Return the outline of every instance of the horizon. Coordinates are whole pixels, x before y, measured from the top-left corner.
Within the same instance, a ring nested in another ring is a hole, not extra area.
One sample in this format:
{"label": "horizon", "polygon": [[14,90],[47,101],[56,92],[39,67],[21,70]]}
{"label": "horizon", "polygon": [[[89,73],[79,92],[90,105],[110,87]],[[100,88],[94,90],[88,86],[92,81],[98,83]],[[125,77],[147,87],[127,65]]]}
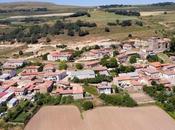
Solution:
{"label": "horizon", "polygon": [[150,4],[162,2],[175,2],[175,0],[147,0],[145,3],[145,0],[118,0],[119,1],[113,0],[95,0],[91,1],[87,0],[79,1],[81,0],[27,0],[29,1],[23,0],[1,0],[0,3],[4,3],[19,2],[47,2],[56,4],[61,5],[70,5],[85,6],[93,6],[104,5],[117,4],[132,5],[146,4]]}

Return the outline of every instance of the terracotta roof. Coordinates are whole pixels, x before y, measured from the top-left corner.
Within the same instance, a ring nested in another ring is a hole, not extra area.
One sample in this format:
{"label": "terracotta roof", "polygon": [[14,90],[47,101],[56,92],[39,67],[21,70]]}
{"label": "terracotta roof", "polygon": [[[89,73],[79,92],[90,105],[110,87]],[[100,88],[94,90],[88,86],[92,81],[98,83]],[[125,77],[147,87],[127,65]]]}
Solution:
{"label": "terracotta roof", "polygon": [[0,98],[1,98],[7,94],[7,92],[0,92]]}
{"label": "terracotta roof", "polygon": [[130,80],[131,80],[133,79],[129,76],[121,76],[114,78],[119,81]]}
{"label": "terracotta roof", "polygon": [[51,52],[50,55],[54,57],[58,57],[61,56],[59,57],[64,56],[70,57],[72,54],[72,52],[68,52],[64,51],[66,52],[55,51],[53,52]]}
{"label": "terracotta roof", "polygon": [[43,69],[54,69],[55,67],[55,65],[50,63],[51,64],[46,64]]}
{"label": "terracotta roof", "polygon": [[161,67],[163,65],[159,62],[153,62],[151,63],[150,64],[150,65],[155,67],[158,68],[156,67]]}
{"label": "terracotta roof", "polygon": [[142,86],[142,85],[139,81],[133,80],[130,82],[133,86]]}
{"label": "terracotta roof", "polygon": [[162,84],[170,84],[170,82],[169,81],[165,79],[163,79],[159,80],[159,83]]}
{"label": "terracotta roof", "polygon": [[[81,85],[77,84],[71,84],[70,88],[65,89],[61,88],[58,88],[56,91],[56,93],[63,94],[83,94],[83,89]],[[70,89],[71,88],[73,89]]]}
{"label": "terracotta roof", "polygon": [[99,67],[94,67],[93,70],[96,71],[103,71],[107,70],[107,68],[102,66],[97,66]]}
{"label": "terracotta roof", "polygon": [[175,75],[175,71],[166,71],[162,72],[163,74],[170,75]]}
{"label": "terracotta roof", "polygon": [[24,69],[39,69],[41,67],[39,66],[28,66]]}
{"label": "terracotta roof", "polygon": [[86,62],[85,65],[88,66],[96,64],[99,64],[101,62],[97,61],[89,61],[91,62]]}

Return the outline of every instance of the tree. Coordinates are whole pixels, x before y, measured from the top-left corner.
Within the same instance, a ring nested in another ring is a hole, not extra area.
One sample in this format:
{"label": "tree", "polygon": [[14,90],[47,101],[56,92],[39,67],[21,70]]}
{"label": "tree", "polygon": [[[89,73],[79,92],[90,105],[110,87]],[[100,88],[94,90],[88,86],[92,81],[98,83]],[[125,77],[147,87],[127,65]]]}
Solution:
{"label": "tree", "polygon": [[116,59],[116,58],[113,57],[111,58],[107,61],[106,67],[109,68],[113,68],[118,67],[118,63]]}
{"label": "tree", "polygon": [[172,38],[171,41],[170,46],[170,50],[171,52],[175,52],[175,38]]}
{"label": "tree", "polygon": [[65,70],[69,67],[68,66],[65,61],[60,61],[59,64],[59,69],[61,70]]}
{"label": "tree", "polygon": [[49,53],[45,53],[47,54],[42,55],[42,60],[47,60],[47,57]]}
{"label": "tree", "polygon": [[6,111],[7,110],[7,106],[5,102],[4,104],[1,104],[0,109],[0,113],[2,113]]}
{"label": "tree", "polygon": [[33,44],[38,43],[38,39],[36,35],[33,34],[31,37],[31,43]]}
{"label": "tree", "polygon": [[88,110],[93,109],[93,107],[94,107],[92,102],[90,101],[85,101],[82,105],[82,106],[85,111]]}
{"label": "tree", "polygon": [[136,55],[132,55],[129,60],[130,63],[132,64],[137,62],[137,58],[140,58],[139,54],[134,54]]}
{"label": "tree", "polygon": [[93,48],[96,49],[100,49],[100,46],[98,45],[94,45]]}
{"label": "tree", "polygon": [[119,53],[116,49],[114,52],[113,50],[113,55],[114,57],[120,54]]}
{"label": "tree", "polygon": [[110,56],[107,55],[103,56],[104,57],[100,60],[100,64],[104,66],[108,65],[107,64],[107,60],[110,58],[108,57]]}
{"label": "tree", "polygon": [[105,32],[110,32],[110,31],[109,27],[105,27]]}
{"label": "tree", "polygon": [[136,21],[136,23],[135,24],[139,26],[143,26],[143,22],[141,21]]}
{"label": "tree", "polygon": [[91,16],[88,12],[87,17],[91,17]]}
{"label": "tree", "polygon": [[83,65],[80,63],[78,63],[75,65],[78,70],[82,70],[83,69]]}
{"label": "tree", "polygon": [[79,30],[79,35],[80,37],[84,36],[89,35],[89,32],[87,30],[83,31],[84,30]]}
{"label": "tree", "polygon": [[19,55],[23,55],[23,51],[20,50],[19,53]]}
{"label": "tree", "polygon": [[132,56],[131,56],[129,60],[130,63],[132,64],[137,62],[137,61],[136,57]]}
{"label": "tree", "polygon": [[46,37],[46,41],[47,43],[51,42],[51,39],[48,37]]}
{"label": "tree", "polygon": [[131,26],[132,26],[132,21],[130,20],[125,20],[120,23],[120,24],[122,27]]}
{"label": "tree", "polygon": [[69,29],[67,33],[68,36],[74,36],[75,34],[73,30]]}
{"label": "tree", "polygon": [[148,61],[151,62],[164,62],[156,55],[148,55],[147,58]]}
{"label": "tree", "polygon": [[167,11],[165,11],[164,14],[167,14]]}
{"label": "tree", "polygon": [[175,94],[175,86],[173,86],[173,91]]}
{"label": "tree", "polygon": [[120,22],[117,18],[116,23],[118,26]]}
{"label": "tree", "polygon": [[132,34],[128,34],[128,37],[131,38],[132,38]]}
{"label": "tree", "polygon": [[159,92],[161,93],[158,93],[157,97],[156,95],[157,100],[161,102],[162,103],[164,103],[165,102],[167,97],[165,93],[163,92]]}

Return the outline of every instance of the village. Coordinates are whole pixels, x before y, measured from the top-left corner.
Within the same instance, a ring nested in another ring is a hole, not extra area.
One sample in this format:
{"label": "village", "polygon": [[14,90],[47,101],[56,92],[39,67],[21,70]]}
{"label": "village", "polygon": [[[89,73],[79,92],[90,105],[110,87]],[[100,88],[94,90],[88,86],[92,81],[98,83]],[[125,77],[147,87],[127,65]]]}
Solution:
{"label": "village", "polygon": [[112,95],[118,92],[119,90],[128,93],[131,98],[139,105],[153,103],[156,101],[143,91],[144,86],[150,86],[154,84],[161,84],[168,92],[173,91],[173,86],[175,86],[175,64],[172,57],[170,56],[171,62],[167,63],[156,55],[170,50],[170,39],[164,38],[152,37],[146,40],[131,39],[115,44],[114,41],[109,44],[89,46],[73,49],[67,47],[49,52],[45,57],[46,60],[41,63],[35,63],[27,61],[23,59],[8,59],[1,64],[0,81],[0,105],[8,108],[0,113],[1,117],[5,116],[9,110],[18,105],[22,101],[30,101],[35,102],[35,96],[39,93],[44,94],[48,94],[52,96],[72,97],[75,100],[92,100],[98,97],[87,90],[90,89],[94,90],[99,94]]}

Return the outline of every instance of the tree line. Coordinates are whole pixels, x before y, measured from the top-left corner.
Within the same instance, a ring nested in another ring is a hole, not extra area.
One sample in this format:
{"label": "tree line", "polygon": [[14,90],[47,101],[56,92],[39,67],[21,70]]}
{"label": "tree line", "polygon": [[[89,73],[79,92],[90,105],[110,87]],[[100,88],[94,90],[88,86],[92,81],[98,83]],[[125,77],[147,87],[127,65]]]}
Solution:
{"label": "tree line", "polygon": [[140,12],[135,10],[127,10],[121,9],[123,10],[115,9],[106,9],[105,11],[107,12],[114,13],[118,15],[132,16],[140,16]]}
{"label": "tree line", "polygon": [[162,108],[168,112],[169,114],[173,116],[175,114],[173,114],[175,111],[175,87],[171,87],[174,88],[170,91],[167,90],[163,84],[158,84],[157,82],[153,81],[152,80],[151,86],[144,86],[143,90],[150,96],[154,98]]}
{"label": "tree line", "polygon": [[110,5],[106,5],[98,6],[103,9],[110,8],[123,7],[131,7],[133,5],[129,5],[117,4],[114,4]]}
{"label": "tree line", "polygon": [[50,26],[48,24],[40,25],[34,25],[29,27],[19,26],[12,31],[9,32],[0,36],[0,41],[9,41],[16,40],[19,42],[32,43],[32,44],[37,43],[39,38],[46,37],[48,34],[53,35],[58,35],[62,34],[67,33],[68,36],[73,36],[76,34],[78,34],[80,36],[85,36],[89,34],[90,33],[86,30],[80,29],[83,27],[88,27],[90,28],[98,26],[95,24],[97,23],[93,23],[81,21],[79,20],[73,23],[69,22],[65,22],[58,20],[54,25]]}
{"label": "tree line", "polygon": [[31,9],[0,9],[0,13],[11,13],[22,12],[26,13],[35,12],[45,12],[49,10],[46,8],[33,8]]}
{"label": "tree line", "polygon": [[132,26],[134,24],[138,26],[143,26],[143,22],[142,21],[134,20],[135,21],[131,20],[125,20],[119,21],[121,20],[117,20],[114,22],[108,22],[107,25],[110,26],[119,26],[117,25],[124,27],[128,26]]}

